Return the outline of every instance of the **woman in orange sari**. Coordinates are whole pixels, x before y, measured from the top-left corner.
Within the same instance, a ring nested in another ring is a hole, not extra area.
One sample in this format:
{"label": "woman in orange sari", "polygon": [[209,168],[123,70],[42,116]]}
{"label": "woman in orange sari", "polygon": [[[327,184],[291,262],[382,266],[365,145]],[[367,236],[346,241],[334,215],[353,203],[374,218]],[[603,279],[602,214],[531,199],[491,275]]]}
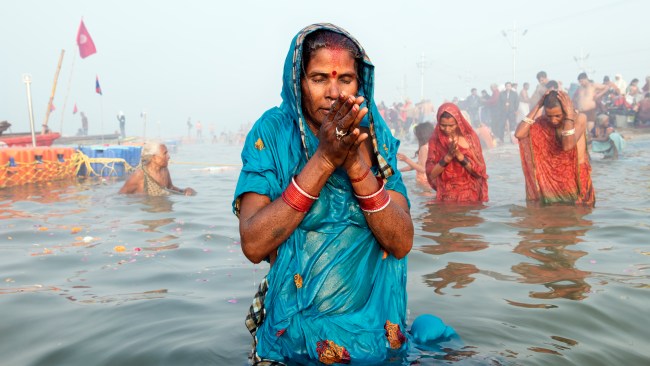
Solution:
{"label": "woman in orange sari", "polygon": [[438,122],[429,143],[429,149],[426,169],[428,182],[437,193],[436,201],[467,202],[488,202],[488,193],[486,168],[479,139],[476,133],[455,104],[451,103],[443,103],[438,110],[437,118]]}
{"label": "woman in orange sari", "polygon": [[514,136],[518,138],[526,189],[527,201],[536,201],[545,204],[577,204],[594,207],[595,203],[595,194],[591,178],[591,169],[586,141],[587,116],[576,111],[568,94],[551,90],[546,93],[529,114],[518,125]]}

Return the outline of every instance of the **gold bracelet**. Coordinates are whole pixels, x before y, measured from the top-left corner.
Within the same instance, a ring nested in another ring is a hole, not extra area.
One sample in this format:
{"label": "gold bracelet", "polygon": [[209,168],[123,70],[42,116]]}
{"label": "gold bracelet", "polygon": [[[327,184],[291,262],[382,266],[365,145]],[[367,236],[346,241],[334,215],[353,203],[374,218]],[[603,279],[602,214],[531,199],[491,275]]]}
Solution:
{"label": "gold bracelet", "polygon": [[535,123],[535,120],[532,119],[528,117],[525,117],[522,121],[530,125],[531,125]]}

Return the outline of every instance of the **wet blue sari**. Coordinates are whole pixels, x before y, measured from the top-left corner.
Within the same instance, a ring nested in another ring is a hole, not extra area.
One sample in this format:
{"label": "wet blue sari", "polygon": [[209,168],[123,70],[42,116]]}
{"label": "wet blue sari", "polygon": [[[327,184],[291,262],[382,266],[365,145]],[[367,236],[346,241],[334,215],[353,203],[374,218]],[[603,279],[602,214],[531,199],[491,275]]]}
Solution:
{"label": "wet blue sari", "polygon": [[[385,360],[390,351],[404,349],[406,318],[406,258],[399,260],[384,251],[373,235],[355,197],[347,173],[338,169],[328,180],[319,197],[298,227],[278,249],[278,255],[266,278],[267,288],[261,313],[265,317],[256,330],[256,350],[258,358],[283,362],[307,364],[318,362],[329,363],[376,363]],[[356,43],[364,56],[361,71],[360,94],[366,98],[369,112],[361,125],[369,128],[376,160],[371,170],[375,175],[384,179],[387,188],[408,197],[400,173],[394,168],[399,141],[393,137],[377,110],[372,96],[374,67],[357,41],[343,30],[330,24],[316,24],[303,29],[293,40],[284,66],[282,104],[265,112],[248,134],[242,153],[243,166],[236,189],[233,210],[238,213],[240,195],[250,192],[268,196],[272,201],[278,199],[293,177],[301,171],[318,146],[318,139],[307,126],[302,111],[300,90],[300,68],[304,36],[318,29],[327,29],[344,34]]]}

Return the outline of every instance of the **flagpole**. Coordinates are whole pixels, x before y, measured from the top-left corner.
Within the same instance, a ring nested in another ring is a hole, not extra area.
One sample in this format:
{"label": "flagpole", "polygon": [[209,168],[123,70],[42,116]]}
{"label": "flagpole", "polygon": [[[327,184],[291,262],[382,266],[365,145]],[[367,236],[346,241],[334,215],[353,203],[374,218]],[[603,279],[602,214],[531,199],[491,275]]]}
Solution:
{"label": "flagpole", "polygon": [[43,123],[42,128],[41,134],[47,133],[48,128],[47,126],[50,114],[57,85],[59,73],[61,68],[62,62],[64,56],[65,50],[62,49],[61,52],[57,68],[55,75],[52,89],[45,116],[45,119]]}
{"label": "flagpole", "polygon": [[63,108],[61,113],[60,132],[63,137],[63,124],[67,101],[71,88],[71,84],[73,75],[74,67],[77,56],[77,52],[74,52],[73,60],[72,62],[69,79],[66,94],[64,100]]}
{"label": "flagpole", "polygon": [[102,146],[104,143],[104,132],[103,128],[104,124],[103,115],[103,94],[100,94],[100,113],[101,127],[100,125],[101,140]]}

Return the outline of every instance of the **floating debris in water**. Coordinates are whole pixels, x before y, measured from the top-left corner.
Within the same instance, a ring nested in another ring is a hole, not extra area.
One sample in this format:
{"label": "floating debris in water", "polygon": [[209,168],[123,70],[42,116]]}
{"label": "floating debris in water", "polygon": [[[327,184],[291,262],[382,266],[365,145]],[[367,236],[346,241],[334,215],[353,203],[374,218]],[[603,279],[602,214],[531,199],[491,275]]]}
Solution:
{"label": "floating debris in water", "polygon": [[114,247],[114,251],[118,252],[122,252],[126,251],[126,247],[122,245],[119,245]]}
{"label": "floating debris in water", "polygon": [[80,227],[72,227],[71,230],[71,234],[75,234],[80,232],[81,230],[82,232],[82,228]]}

